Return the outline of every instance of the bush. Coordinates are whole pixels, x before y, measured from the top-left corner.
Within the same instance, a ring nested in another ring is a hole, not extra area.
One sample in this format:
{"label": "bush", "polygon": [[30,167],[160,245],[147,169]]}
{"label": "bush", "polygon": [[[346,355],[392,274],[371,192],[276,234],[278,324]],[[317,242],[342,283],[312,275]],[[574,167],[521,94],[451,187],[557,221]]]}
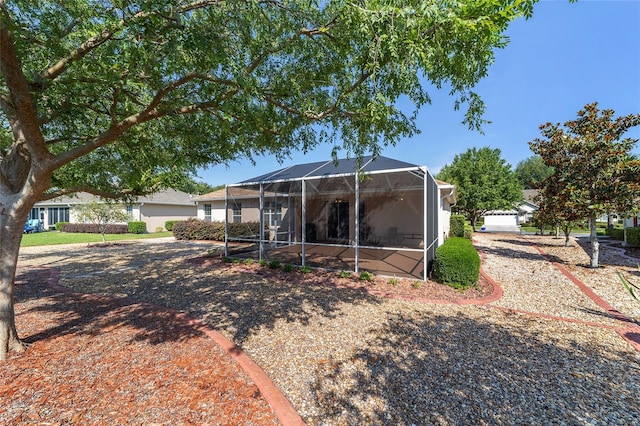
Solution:
{"label": "bush", "polygon": [[170,220],[165,222],[165,229],[168,231],[172,231],[173,227],[173,225],[179,220]]}
{"label": "bush", "polygon": [[464,235],[465,221],[465,217],[462,215],[451,215],[450,220],[450,237],[463,237]]}
{"label": "bush", "polygon": [[[172,225],[172,231],[175,238],[179,240],[203,240],[224,241],[225,235],[225,226],[224,222],[210,222],[197,219],[190,219],[186,221],[175,221]],[[258,222],[247,222],[245,223],[229,223],[229,237],[237,237],[246,236],[257,237],[259,234],[260,227]],[[265,232],[265,238],[268,238],[268,232]]]}
{"label": "bush", "polygon": [[471,240],[473,236],[473,227],[470,225],[466,225],[465,224],[464,229],[463,237],[469,240]]}
{"label": "bush", "polygon": [[635,227],[633,228],[627,228],[626,231],[626,244],[629,246],[640,247],[640,227]]}
{"label": "bush", "polygon": [[288,273],[293,271],[294,268],[293,265],[289,264],[285,264],[283,267],[283,271]]}
{"label": "bush", "polygon": [[370,272],[365,271],[361,272],[359,276],[359,280],[363,281],[367,281],[370,282],[374,281],[374,275]]}
{"label": "bush", "polygon": [[280,261],[276,260],[271,260],[270,262],[269,260],[268,267],[270,269],[279,269],[281,264]]}
{"label": "bush", "polygon": [[57,222],[55,225],[55,230],[57,231],[61,231],[63,226],[69,224],[69,222]]}
{"label": "bush", "polygon": [[172,231],[175,238],[179,240],[213,240],[220,241],[224,240],[224,224],[217,222],[211,222],[194,219],[190,219],[186,221],[178,221],[173,223]]}
{"label": "bush", "polygon": [[134,234],[142,234],[147,233],[146,222],[135,221],[133,222],[128,222],[127,224],[128,232]]}
{"label": "bush", "polygon": [[477,284],[479,276],[480,264],[480,259],[477,252],[469,239],[459,238],[450,238],[441,246],[436,249],[433,272],[436,279],[440,282],[459,289],[465,289]]}
{"label": "bush", "polygon": [[605,230],[605,234],[616,240],[623,241],[624,239],[624,229],[614,228],[608,228]]}
{"label": "bush", "polygon": [[[66,223],[61,226],[60,229],[62,232],[77,233],[89,233],[102,234],[101,225],[96,224],[84,223]],[[127,225],[117,224],[111,224],[106,226],[105,234],[126,234],[128,231]]]}

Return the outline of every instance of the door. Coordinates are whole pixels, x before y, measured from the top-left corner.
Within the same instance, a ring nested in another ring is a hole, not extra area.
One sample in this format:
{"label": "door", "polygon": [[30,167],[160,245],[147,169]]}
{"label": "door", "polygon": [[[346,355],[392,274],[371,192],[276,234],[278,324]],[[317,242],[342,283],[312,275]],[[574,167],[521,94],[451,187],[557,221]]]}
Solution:
{"label": "door", "polygon": [[328,214],[327,235],[329,239],[348,240],[349,238],[349,201],[336,201],[328,205]]}

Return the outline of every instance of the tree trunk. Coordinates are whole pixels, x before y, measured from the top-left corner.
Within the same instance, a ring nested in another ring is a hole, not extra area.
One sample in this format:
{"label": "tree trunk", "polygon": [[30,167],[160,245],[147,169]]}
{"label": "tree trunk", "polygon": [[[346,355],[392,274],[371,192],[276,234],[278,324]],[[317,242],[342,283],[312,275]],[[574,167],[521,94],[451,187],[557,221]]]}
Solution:
{"label": "tree trunk", "polygon": [[590,268],[597,268],[599,265],[599,243],[597,238],[596,217],[593,213],[589,218],[590,237],[591,253],[591,257]]}
{"label": "tree trunk", "polygon": [[[18,217],[14,214],[0,214],[0,360],[5,360],[9,351],[23,352],[25,348],[24,344],[19,340],[15,324],[14,304],[13,297],[15,277],[18,257],[24,224],[24,220]],[[4,200],[0,200],[0,206],[4,205]]]}
{"label": "tree trunk", "polygon": [[563,231],[565,239],[565,247],[568,247],[569,245],[571,228],[567,226],[563,228]]}

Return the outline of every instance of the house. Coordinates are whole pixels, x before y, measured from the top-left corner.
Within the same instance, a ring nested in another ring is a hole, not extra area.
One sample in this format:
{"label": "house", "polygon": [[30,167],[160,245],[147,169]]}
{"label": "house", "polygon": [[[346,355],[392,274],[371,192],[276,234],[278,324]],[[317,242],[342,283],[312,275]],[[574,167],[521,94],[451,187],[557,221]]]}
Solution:
{"label": "house", "polygon": [[[143,197],[138,197],[133,201],[125,205],[126,212],[131,216],[133,221],[146,221],[147,230],[152,232],[159,228],[164,228],[166,220],[184,220],[196,216],[197,211],[195,202],[189,194],[173,189],[169,189]],[[90,193],[81,192],[73,195],[56,197],[50,200],[37,202],[32,209],[28,219],[39,219],[46,229],[55,229],[55,224],[59,222],[78,222],[73,210],[76,205],[89,203],[94,200],[101,200]]]}
{"label": "house", "polygon": [[519,232],[522,224],[531,222],[534,212],[538,210],[537,200],[536,199],[538,190],[523,190],[523,199],[515,208],[506,210],[495,210],[487,212],[483,215],[484,221],[483,230],[490,231],[513,232]]}
{"label": "house", "polygon": [[228,223],[261,222],[260,235],[242,234],[242,227],[226,237],[226,253],[230,252],[228,242],[244,243],[248,249],[244,255],[287,263],[357,271],[364,269],[377,273],[426,279],[437,247],[444,242],[449,230],[450,207],[455,203],[455,187],[444,182],[437,182],[424,167],[384,157],[364,157],[358,170],[355,159],[318,162],[291,166],[235,184],[229,185],[223,190],[197,197],[198,216],[205,220],[223,220]]}
{"label": "house", "polygon": [[623,224],[624,228],[636,227],[640,227],[640,213],[639,213],[634,216],[632,216],[628,218],[623,219]]}

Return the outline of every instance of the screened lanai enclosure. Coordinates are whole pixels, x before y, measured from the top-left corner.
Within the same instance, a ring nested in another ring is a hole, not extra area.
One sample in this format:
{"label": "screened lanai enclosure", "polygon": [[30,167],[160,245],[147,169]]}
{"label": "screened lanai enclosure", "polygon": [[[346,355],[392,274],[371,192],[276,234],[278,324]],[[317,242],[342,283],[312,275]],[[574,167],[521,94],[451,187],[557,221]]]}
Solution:
{"label": "screened lanai enclosure", "polygon": [[[379,275],[427,279],[438,243],[439,193],[437,183],[426,168],[383,157],[363,159],[358,171],[356,159],[310,163],[286,168],[236,184],[227,186],[225,201],[226,220],[225,255],[263,259],[287,264],[359,272],[368,271]],[[259,226],[242,226],[251,222],[258,222]]]}

